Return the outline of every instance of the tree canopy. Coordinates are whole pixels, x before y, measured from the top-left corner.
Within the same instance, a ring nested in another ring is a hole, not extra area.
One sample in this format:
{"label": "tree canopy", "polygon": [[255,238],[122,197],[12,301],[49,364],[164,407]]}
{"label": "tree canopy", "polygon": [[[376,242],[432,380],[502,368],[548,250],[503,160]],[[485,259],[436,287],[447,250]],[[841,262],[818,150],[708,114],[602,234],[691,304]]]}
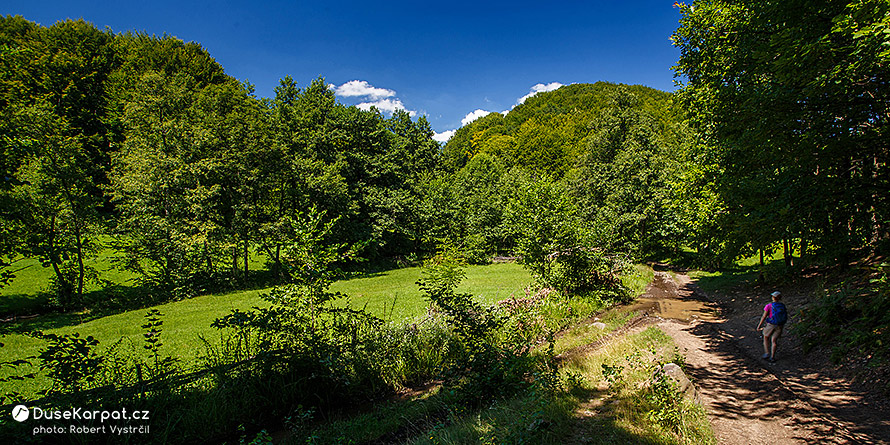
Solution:
{"label": "tree canopy", "polygon": [[685,81],[679,94],[704,142],[701,146],[702,158],[718,172],[714,186],[724,205],[721,224],[730,228],[726,242],[732,252],[743,252],[797,239],[803,252],[812,247],[833,258],[859,246],[886,247],[888,212],[888,146],[887,121],[890,114],[890,50],[887,45],[890,28],[890,3],[884,0],[828,1],[723,1],[705,0],[681,5],[682,21],[672,39],[682,52],[676,71]]}
{"label": "tree canopy", "polygon": [[307,214],[320,214],[334,222],[327,242],[361,245],[366,259],[382,259],[420,250],[424,229],[416,209],[422,182],[439,167],[439,147],[425,118],[414,121],[402,111],[387,118],[377,110],[365,111],[339,104],[321,77],[300,89],[291,78],[283,79],[274,99],[256,99],[251,86],[230,77],[199,44],[183,42],[172,37],[102,31],[83,21],[63,21],[47,28],[18,17],[0,17],[0,110],[3,128],[0,190],[4,268],[17,257],[34,257],[53,270],[58,303],[66,307],[79,304],[87,280],[98,278],[89,261],[102,247],[118,251],[117,266],[137,273],[145,284],[187,294],[216,283],[247,280],[253,251],[265,252],[278,276],[288,277],[286,255]]}

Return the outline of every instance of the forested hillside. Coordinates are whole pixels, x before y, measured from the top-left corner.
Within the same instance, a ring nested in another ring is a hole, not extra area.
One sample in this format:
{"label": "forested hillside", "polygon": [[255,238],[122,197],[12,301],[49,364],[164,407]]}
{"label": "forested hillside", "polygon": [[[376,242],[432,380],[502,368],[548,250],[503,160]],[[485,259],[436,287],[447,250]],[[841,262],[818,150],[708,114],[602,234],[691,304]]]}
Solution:
{"label": "forested hillside", "polygon": [[[17,16],[0,17],[0,291],[3,341],[43,349],[30,356],[6,348],[0,356],[0,384],[30,383],[27,396],[15,389],[0,395],[2,404],[41,402],[148,406],[167,427],[161,436],[134,440],[166,442],[223,442],[274,424],[300,439],[358,400],[377,402],[407,387],[433,382],[445,389],[411,431],[419,437],[487,410],[515,403],[524,414],[486,433],[492,443],[564,439],[579,387],[592,394],[606,386],[632,408],[623,423],[646,425],[641,436],[685,444],[708,437],[664,379],[625,385],[619,361],[648,379],[671,353],[670,340],[648,330],[640,334],[654,356],[635,352],[591,365],[599,380],[588,381],[565,371],[555,354],[556,334],[642,292],[656,262],[721,273],[745,259],[752,285],[810,286],[794,319],[806,348],[833,348],[835,358],[860,357],[876,375],[887,371],[890,336],[890,284],[885,256],[890,245],[890,178],[887,121],[890,116],[890,4],[886,0],[765,2],[700,0],[677,5],[682,17],[672,41],[680,50],[677,93],[610,82],[572,84],[531,96],[508,112],[488,114],[460,128],[441,145],[426,118],[343,105],[322,76],[302,84],[286,76],[269,99],[257,97],[251,85],[231,77],[200,44],[169,37],[99,29],[80,19],[44,27]],[[200,337],[201,356],[186,364],[164,347],[162,304],[187,299],[219,308],[226,292],[252,289],[264,304],[238,307],[211,322],[220,339]],[[389,320],[358,307],[330,285],[351,274],[372,278],[396,267],[421,265],[420,276],[398,285],[421,289],[410,304],[428,313],[414,320]],[[485,264],[514,257],[534,280],[524,296],[495,294],[490,303],[458,290],[467,264]],[[117,313],[131,325],[134,310],[144,311],[143,343],[101,344],[94,338],[56,330]],[[620,330],[633,314],[614,314],[581,336],[588,345],[559,347],[577,352]],[[402,413],[384,434],[369,427],[367,442],[401,441],[406,433]],[[11,438],[28,436],[22,425],[0,422]]]}
{"label": "forested hillside", "polygon": [[[340,267],[365,267],[426,257],[442,245],[454,246],[474,262],[487,262],[493,255],[526,256],[535,244],[548,253],[559,244],[581,244],[611,254],[628,253],[641,257],[676,249],[684,243],[684,207],[672,204],[690,137],[670,94],[643,87],[603,83],[571,85],[533,98],[504,115],[494,113],[461,129],[443,148],[433,141],[428,121],[398,111],[391,116],[341,105],[321,78],[301,88],[290,78],[282,79],[273,99],[257,99],[249,86],[229,77],[201,46],[172,38],[102,31],[83,21],[60,22],[46,29],[15,16],[2,20],[4,141],[3,182],[5,265],[21,258],[37,258],[51,270],[56,304],[64,308],[81,305],[86,283],[103,279],[88,261],[104,248],[118,253],[115,267],[137,274],[143,287],[187,295],[215,286],[249,282],[251,255],[262,255],[276,279],[288,281],[302,226],[309,224],[331,225],[325,242],[349,246],[352,254]],[[543,207],[554,221],[530,220]]]}
{"label": "forested hillside", "polygon": [[[534,96],[505,115],[492,113],[460,129],[443,149],[444,164],[452,170],[459,169],[458,176],[481,175],[483,165],[487,175],[506,173],[502,178],[506,180],[520,172],[530,175],[535,181],[551,183],[572,202],[572,214],[587,231],[594,245],[615,252],[631,252],[640,257],[665,254],[684,244],[689,221],[673,195],[681,192],[680,180],[691,138],[683,123],[682,113],[675,105],[671,94],[640,86],[627,86],[601,82],[596,84],[576,84]],[[473,196],[472,192],[456,190],[454,196]],[[478,178],[467,182],[477,184],[484,182]],[[506,207],[494,204],[491,211]]]}

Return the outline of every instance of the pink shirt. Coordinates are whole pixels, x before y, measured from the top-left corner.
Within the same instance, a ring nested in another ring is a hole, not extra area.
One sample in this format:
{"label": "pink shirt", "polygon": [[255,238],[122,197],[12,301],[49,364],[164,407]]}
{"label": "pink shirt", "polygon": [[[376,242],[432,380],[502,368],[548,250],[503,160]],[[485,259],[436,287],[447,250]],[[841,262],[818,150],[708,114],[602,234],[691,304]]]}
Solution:
{"label": "pink shirt", "polygon": [[764,310],[767,314],[766,319],[765,319],[768,323],[773,324],[768,321],[773,319],[773,306],[774,302],[769,302],[764,308]]}

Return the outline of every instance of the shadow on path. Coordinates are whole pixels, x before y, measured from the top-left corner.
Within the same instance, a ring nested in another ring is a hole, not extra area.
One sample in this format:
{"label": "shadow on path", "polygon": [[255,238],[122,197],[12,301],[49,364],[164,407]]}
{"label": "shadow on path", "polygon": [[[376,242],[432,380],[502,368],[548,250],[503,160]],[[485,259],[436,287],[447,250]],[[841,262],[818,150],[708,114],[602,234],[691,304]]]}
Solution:
{"label": "shadow on path", "polygon": [[[705,295],[684,275],[679,276],[678,297],[683,300],[709,299],[731,317],[709,321],[697,321],[684,325],[674,322],[664,322],[659,325],[686,349],[688,372],[700,388],[720,443],[890,443],[890,414],[870,404],[868,395],[855,391],[848,382],[830,375],[830,370],[803,354],[798,341],[791,334],[782,339],[776,364],[760,360],[763,341],[755,329],[762,306],[733,296]],[[742,310],[735,302],[751,306],[753,310]]]}

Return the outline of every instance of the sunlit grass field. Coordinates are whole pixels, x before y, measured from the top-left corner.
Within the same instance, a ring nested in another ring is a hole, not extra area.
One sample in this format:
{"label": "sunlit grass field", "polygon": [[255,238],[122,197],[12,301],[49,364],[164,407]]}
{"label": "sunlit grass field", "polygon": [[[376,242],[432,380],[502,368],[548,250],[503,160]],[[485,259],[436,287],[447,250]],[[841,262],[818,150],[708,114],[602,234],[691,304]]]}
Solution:
{"label": "sunlit grass field", "polygon": [[[163,314],[162,353],[178,358],[188,367],[204,350],[199,335],[212,340],[220,335],[210,326],[216,318],[223,316],[235,309],[244,310],[268,304],[261,296],[270,289],[263,289],[205,295],[155,306]],[[422,297],[416,282],[421,278],[421,268],[415,267],[388,271],[334,283],[331,290],[346,295],[337,303],[363,309],[388,321],[400,321],[425,314],[430,303]],[[47,333],[62,334],[78,333],[82,336],[92,336],[100,342],[98,352],[122,338],[141,349],[144,317],[148,309],[138,309],[79,323],[77,314],[47,314],[14,326],[18,329],[40,329]],[[514,295],[520,297],[525,295],[524,290],[533,280],[519,264],[505,263],[485,266],[469,266],[466,270],[467,276],[458,291],[471,293],[483,302],[494,302]],[[0,338],[4,345],[0,350],[0,363],[38,354],[43,342],[17,333],[11,333]],[[0,392],[15,389],[25,394],[30,394],[47,381],[41,379],[33,383],[9,382],[0,384]],[[0,375],[9,375],[9,368],[2,368]],[[17,388],[13,385],[29,385]]]}

